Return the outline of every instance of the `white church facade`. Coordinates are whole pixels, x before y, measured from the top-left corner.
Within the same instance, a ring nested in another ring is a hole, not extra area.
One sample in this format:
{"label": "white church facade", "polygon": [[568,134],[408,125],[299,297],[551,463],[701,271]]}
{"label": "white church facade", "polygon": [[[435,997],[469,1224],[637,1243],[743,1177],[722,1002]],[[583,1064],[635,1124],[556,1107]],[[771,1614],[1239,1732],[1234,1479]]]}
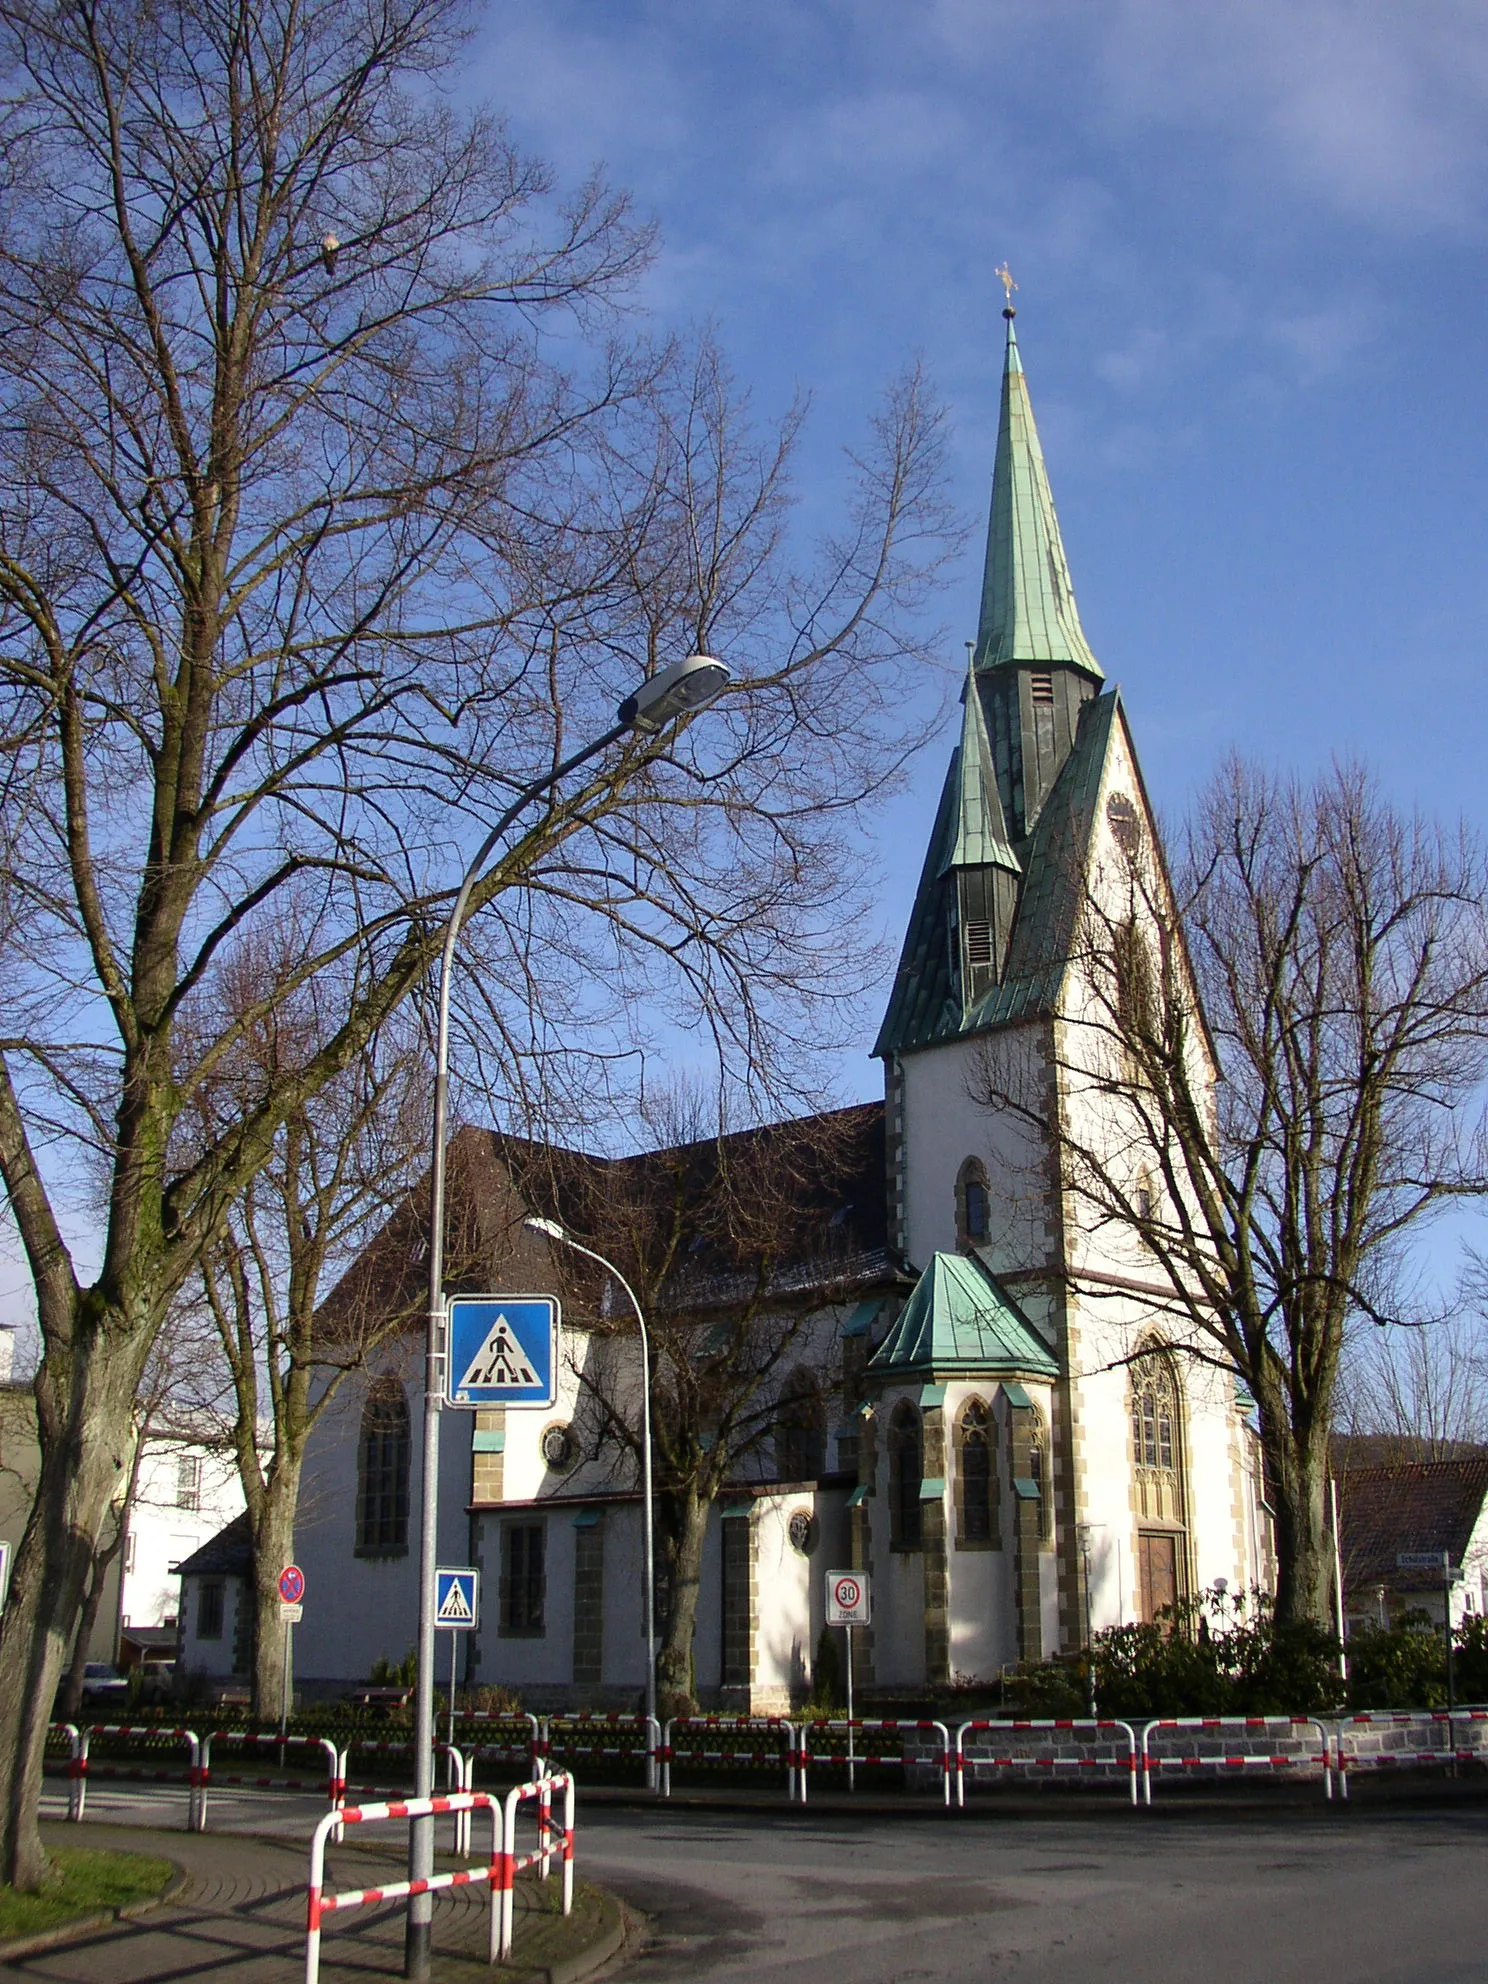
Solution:
{"label": "white church facade", "polygon": [[[871,1576],[875,1619],[857,1644],[859,1685],[891,1694],[994,1679],[1005,1665],[1078,1649],[1089,1630],[1144,1619],[1222,1579],[1235,1592],[1270,1583],[1251,1405],[1230,1375],[1186,1354],[1157,1268],[1131,1239],[1091,1219],[1064,1177],[1058,1126],[1100,1138],[1109,1087],[1081,1075],[1080,1021],[1091,997],[1078,935],[1082,892],[1142,862],[1162,885],[1161,851],[1120,695],[1107,685],[1080,624],[1010,314],[983,593],[960,724],[876,1052],[884,1071],[884,1102],[835,1113],[818,1241],[782,1269],[772,1301],[791,1322],[790,1350],[774,1373],[778,1418],[714,1499],[703,1551],[694,1653],[695,1692],[706,1705],[778,1711],[809,1691],[828,1568],[858,1568]],[[594,1362],[634,1348],[604,1290],[568,1304],[559,1399],[552,1409],[444,1414],[439,1558],[483,1571],[481,1627],[457,1648],[461,1682],[508,1685],[531,1706],[635,1706],[645,1679],[641,1516],[635,1469],[589,1441]],[[421,1346],[405,1338],[347,1383],[310,1447],[296,1551],[309,1581],[295,1664],[302,1681],[329,1686],[363,1679],[376,1658],[401,1659],[415,1641]],[[566,1285],[561,1249],[522,1228],[524,1212],[559,1218],[582,1235],[581,1218],[545,1197],[543,1166],[509,1161],[521,1147],[470,1129],[461,1133],[484,1237],[486,1285],[515,1292]],[[697,1286],[698,1358],[721,1354],[732,1315],[730,1288]],[[1023,1084],[1030,1107],[1001,1111],[988,1099],[988,1054]],[[413,1253],[396,1222],[372,1251]],[[603,1171],[607,1161],[563,1156],[565,1166]],[[639,1408],[634,1375],[618,1396]]]}

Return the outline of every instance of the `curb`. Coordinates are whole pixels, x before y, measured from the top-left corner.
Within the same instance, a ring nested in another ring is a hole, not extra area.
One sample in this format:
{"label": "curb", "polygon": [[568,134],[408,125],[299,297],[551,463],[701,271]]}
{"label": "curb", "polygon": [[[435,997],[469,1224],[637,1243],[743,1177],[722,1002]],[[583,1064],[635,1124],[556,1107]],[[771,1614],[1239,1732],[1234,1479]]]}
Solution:
{"label": "curb", "polygon": [[0,1943],[0,1964],[44,1953],[119,1923],[131,1923],[147,1916],[175,1900],[187,1883],[187,1874],[176,1865],[173,1877],[158,1895],[70,1920],[29,1936]]}
{"label": "curb", "polygon": [[606,1890],[601,1890],[606,1918],[597,1938],[588,1948],[547,1968],[541,1975],[547,1984],[583,1984],[611,1962],[625,1947],[639,1927],[623,1903]]}

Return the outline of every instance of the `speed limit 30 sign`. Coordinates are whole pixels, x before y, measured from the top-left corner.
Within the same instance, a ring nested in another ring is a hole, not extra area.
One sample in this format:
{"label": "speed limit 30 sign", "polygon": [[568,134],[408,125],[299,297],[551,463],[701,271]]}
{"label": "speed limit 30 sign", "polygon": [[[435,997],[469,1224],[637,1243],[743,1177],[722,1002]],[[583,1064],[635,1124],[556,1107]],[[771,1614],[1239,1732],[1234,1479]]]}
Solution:
{"label": "speed limit 30 sign", "polygon": [[854,1571],[829,1571],[826,1575],[826,1623],[830,1626],[865,1626],[871,1623],[871,1597],[868,1577],[865,1573]]}

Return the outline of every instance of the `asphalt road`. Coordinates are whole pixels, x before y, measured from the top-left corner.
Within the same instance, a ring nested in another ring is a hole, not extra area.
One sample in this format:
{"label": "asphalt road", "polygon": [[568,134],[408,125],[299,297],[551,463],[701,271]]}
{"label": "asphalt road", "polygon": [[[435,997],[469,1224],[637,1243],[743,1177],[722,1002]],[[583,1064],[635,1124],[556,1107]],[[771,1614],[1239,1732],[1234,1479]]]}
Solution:
{"label": "asphalt road", "polygon": [[[577,1846],[582,1872],[619,1892],[650,1919],[649,1946],[621,1972],[620,1984],[1056,1984],[1429,1984],[1488,1981],[1488,1806],[1423,1807],[1292,1805],[1199,1811],[1176,1799],[1146,1814],[1114,1802],[1093,1816],[906,1813],[903,1818],[788,1812],[736,1814],[591,1805],[581,1809]],[[213,1797],[211,1827],[306,1839],[324,1805],[317,1799],[224,1790]],[[94,1786],[89,1811],[100,1820],[162,1824],[184,1821],[184,1795],[158,1787]]]}
{"label": "asphalt road", "polygon": [[652,1918],[653,1946],[624,1972],[624,1984],[679,1984],[744,1979],[781,1984],[1127,1984],[1451,1984],[1488,1979],[1488,1921],[1484,1885],[1488,1811],[1365,1811],[1288,1808],[1255,1815],[1116,1811],[1091,1819],[871,1820],[592,1811],[585,1816],[585,1868]]}

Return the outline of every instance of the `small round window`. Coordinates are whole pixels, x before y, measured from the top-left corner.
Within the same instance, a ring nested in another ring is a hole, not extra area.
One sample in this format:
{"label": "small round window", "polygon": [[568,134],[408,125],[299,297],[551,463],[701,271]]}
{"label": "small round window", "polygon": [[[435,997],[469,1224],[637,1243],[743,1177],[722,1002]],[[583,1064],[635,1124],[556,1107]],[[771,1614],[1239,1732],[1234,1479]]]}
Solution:
{"label": "small round window", "polygon": [[801,1555],[808,1555],[815,1546],[817,1534],[817,1526],[814,1516],[806,1509],[798,1509],[792,1513],[788,1520],[787,1532],[791,1546]]}
{"label": "small round window", "polygon": [[566,1425],[556,1424],[545,1429],[541,1439],[541,1454],[548,1468],[554,1471],[563,1471],[571,1465],[575,1455],[575,1444],[570,1430]]}

